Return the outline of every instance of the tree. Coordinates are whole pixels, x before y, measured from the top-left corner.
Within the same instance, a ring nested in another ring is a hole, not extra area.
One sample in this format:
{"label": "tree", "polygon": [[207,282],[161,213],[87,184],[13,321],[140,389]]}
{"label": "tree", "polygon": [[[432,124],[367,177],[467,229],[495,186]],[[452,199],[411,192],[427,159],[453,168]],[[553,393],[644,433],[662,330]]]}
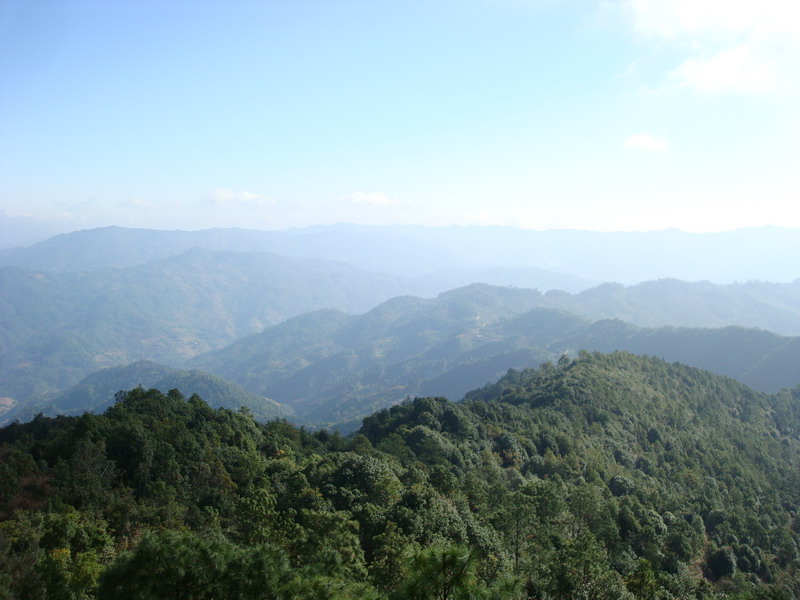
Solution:
{"label": "tree", "polygon": [[415,554],[410,563],[408,575],[395,596],[396,600],[459,600],[469,598],[477,586],[476,569],[476,556],[464,545],[434,545]]}
{"label": "tree", "polygon": [[619,600],[630,597],[619,575],[609,566],[606,551],[589,531],[584,530],[577,537],[568,539],[558,554],[553,581],[553,595],[560,600]]}
{"label": "tree", "polygon": [[640,600],[654,600],[656,596],[657,586],[654,572],[648,560],[641,558],[637,563],[635,568],[627,577],[625,583],[628,590],[632,593]]}
{"label": "tree", "polygon": [[288,562],[282,553],[268,546],[241,548],[222,538],[205,539],[197,534],[189,532],[168,531],[157,534],[147,533],[134,550],[120,556],[115,563],[102,574],[97,596],[99,600],[212,600],[223,598],[230,600],[277,600],[282,597],[282,591],[295,585]]}

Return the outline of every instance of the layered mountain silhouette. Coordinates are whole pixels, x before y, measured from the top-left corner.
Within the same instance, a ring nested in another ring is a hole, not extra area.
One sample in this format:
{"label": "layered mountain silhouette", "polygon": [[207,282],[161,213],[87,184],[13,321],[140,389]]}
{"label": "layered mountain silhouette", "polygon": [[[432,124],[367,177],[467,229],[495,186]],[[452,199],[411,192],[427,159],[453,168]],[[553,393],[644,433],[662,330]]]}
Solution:
{"label": "layered mountain silhouette", "polygon": [[328,310],[306,314],[233,343],[229,347],[193,358],[189,364],[241,384],[244,388],[288,404],[308,420],[334,422],[354,418],[413,396],[441,396],[460,399],[467,391],[497,379],[510,368],[530,367],[582,350],[614,351],[621,350],[661,357],[731,376],[760,390],[773,391],[800,383],[800,339],[760,330],[737,327],[717,328],[642,328],[617,320],[592,321],[563,311],[541,308],[518,312],[524,306],[536,305],[542,297],[533,292],[476,285],[439,295],[436,299],[395,298],[358,317]]}
{"label": "layered mountain silhouette", "polygon": [[[747,282],[726,284],[660,279],[629,285],[610,283],[588,287],[608,274],[597,263],[640,242],[639,255],[646,257],[676,242],[674,253],[653,262],[651,273],[682,273],[663,264],[677,265],[686,248],[696,250],[701,238],[678,232],[609,235],[578,232],[525,232],[508,228],[453,228],[332,226],[277,232],[220,229],[192,232],[106,228],[66,234],[29,247],[0,251],[0,304],[0,412],[46,403],[99,369],[149,360],[175,368],[218,360],[212,357],[189,363],[198,355],[222,351],[215,372],[247,386],[252,391],[292,403],[324,420],[346,419],[410,395],[446,393],[455,397],[472,387],[494,379],[510,367],[537,364],[566,350],[623,348],[707,367],[767,390],[794,384],[793,337],[800,334],[800,279],[790,283]],[[756,229],[712,237],[726,248],[771,235],[775,244],[752,254],[753,261],[779,251],[790,257],[794,247],[789,231]],[[500,323],[534,309],[551,310],[535,318],[553,323],[551,336],[523,336]],[[267,342],[263,357],[246,343],[225,348],[261,331],[282,342]],[[575,265],[577,250],[584,252],[584,269],[569,274],[545,269]],[[716,259],[713,253],[695,256],[697,265]],[[726,330],[689,333],[686,327]],[[474,285],[458,288],[474,280],[503,286]],[[748,333],[730,327],[763,330]],[[595,324],[610,319],[625,323]],[[245,366],[235,362],[246,353]]]}

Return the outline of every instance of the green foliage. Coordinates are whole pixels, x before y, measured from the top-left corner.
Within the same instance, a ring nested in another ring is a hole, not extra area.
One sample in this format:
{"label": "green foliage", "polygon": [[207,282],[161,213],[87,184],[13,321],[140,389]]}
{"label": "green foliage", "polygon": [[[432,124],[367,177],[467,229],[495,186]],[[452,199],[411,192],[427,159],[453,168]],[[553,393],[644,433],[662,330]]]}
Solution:
{"label": "green foliage", "polygon": [[587,599],[792,598],[800,591],[798,514],[800,445],[796,389],[769,396],[710,373],[622,353],[604,355],[584,353],[535,370],[511,371],[497,383],[471,393],[464,403],[453,404],[442,398],[416,398],[373,414],[354,437],[298,428],[285,421],[256,422],[250,414],[211,408],[199,397],[134,388],[103,414],[37,419],[0,429],[4,497],[0,501],[0,598],[294,598]]}
{"label": "green foliage", "polygon": [[443,546],[435,545],[415,554],[411,562],[410,574],[402,584],[395,597],[399,600],[458,600],[472,598],[478,586],[476,556],[463,546]]}
{"label": "green foliage", "polygon": [[132,551],[121,555],[103,574],[98,591],[98,598],[110,600],[119,599],[139,600],[162,599],[209,600],[222,597],[238,600],[261,598],[280,598],[281,588],[287,586],[290,575],[288,564],[269,548],[258,546],[242,549],[221,538],[204,538],[189,532],[168,531],[157,535],[146,534]]}

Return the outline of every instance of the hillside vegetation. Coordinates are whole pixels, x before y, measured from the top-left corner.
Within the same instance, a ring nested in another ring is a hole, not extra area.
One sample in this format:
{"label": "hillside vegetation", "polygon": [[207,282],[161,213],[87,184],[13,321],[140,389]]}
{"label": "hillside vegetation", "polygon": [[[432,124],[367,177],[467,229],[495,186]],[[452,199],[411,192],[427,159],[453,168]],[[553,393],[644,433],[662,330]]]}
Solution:
{"label": "hillside vegetation", "polygon": [[459,405],[440,398],[419,398],[369,416],[353,438],[298,429],[282,421],[259,424],[247,415],[209,407],[197,396],[187,400],[176,391],[132,390],[102,415],[37,419],[1,429],[0,596],[35,598],[385,598],[630,599],[793,598],[800,594],[798,500],[800,496],[800,387],[769,396],[708,372],[623,353],[579,356],[533,370],[513,371],[496,384],[474,391]]}

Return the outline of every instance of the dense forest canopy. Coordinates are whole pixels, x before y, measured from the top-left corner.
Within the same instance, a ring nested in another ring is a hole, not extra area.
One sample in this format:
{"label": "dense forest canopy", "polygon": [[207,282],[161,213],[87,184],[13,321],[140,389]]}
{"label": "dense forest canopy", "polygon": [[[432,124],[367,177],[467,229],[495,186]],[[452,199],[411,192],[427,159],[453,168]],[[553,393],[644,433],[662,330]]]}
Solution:
{"label": "dense forest canopy", "polygon": [[0,429],[0,598],[570,598],[792,598],[800,594],[798,503],[800,499],[800,388],[767,396],[732,380],[687,367],[621,353],[583,355],[534,370],[512,371],[496,384],[474,391],[460,404],[440,398],[418,398],[373,414],[353,437],[297,428],[284,421],[258,422],[246,412],[210,408],[201,398],[138,388],[122,394],[104,414],[36,419]]}

